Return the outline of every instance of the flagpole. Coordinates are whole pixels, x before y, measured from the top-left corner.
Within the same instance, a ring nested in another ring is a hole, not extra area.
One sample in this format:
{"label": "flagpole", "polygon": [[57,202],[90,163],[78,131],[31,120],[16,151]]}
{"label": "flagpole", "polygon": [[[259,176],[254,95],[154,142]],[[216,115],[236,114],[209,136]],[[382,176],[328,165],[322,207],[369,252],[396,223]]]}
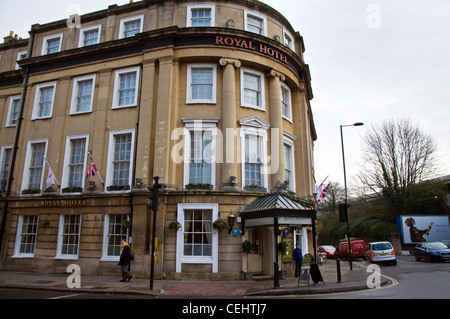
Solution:
{"label": "flagpole", "polygon": [[[105,184],[102,178],[100,173],[99,172],[97,167],[97,173],[100,180],[103,186],[105,186]],[[91,165],[92,163],[93,162],[94,162],[91,154],[90,153],[89,151],[88,154],[91,160]]]}

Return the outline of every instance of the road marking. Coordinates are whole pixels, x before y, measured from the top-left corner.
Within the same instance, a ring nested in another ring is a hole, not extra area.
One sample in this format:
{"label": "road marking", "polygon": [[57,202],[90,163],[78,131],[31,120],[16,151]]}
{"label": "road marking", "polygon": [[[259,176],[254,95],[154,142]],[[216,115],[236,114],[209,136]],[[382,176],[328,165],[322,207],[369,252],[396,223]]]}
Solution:
{"label": "road marking", "polygon": [[80,294],[76,294],[66,295],[60,296],[48,298],[46,299],[59,299],[70,298],[72,297],[84,295],[83,293],[78,293]]}

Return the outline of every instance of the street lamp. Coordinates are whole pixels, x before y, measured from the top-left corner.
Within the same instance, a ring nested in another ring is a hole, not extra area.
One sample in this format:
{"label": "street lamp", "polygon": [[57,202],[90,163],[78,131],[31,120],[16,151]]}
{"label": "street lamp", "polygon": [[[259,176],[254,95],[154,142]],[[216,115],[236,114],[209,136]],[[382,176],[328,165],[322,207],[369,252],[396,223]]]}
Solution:
{"label": "street lamp", "polygon": [[351,242],[350,231],[349,222],[348,201],[347,181],[346,178],[345,158],[344,153],[343,131],[342,129],[343,127],[358,126],[363,126],[364,124],[360,122],[356,122],[356,123],[349,125],[340,125],[341,142],[342,150],[343,165],[344,175],[345,197],[345,209],[347,228],[347,234],[348,250],[349,256],[350,270],[352,270],[352,259]]}

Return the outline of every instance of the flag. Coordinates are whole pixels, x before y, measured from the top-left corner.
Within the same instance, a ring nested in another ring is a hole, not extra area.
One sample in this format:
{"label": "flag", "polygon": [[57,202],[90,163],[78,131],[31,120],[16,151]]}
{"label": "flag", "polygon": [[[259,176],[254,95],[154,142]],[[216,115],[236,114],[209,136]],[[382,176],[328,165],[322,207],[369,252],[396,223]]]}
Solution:
{"label": "flag", "polygon": [[323,202],[325,196],[328,191],[330,184],[329,182],[328,186],[324,187],[324,183],[327,179],[328,177],[328,175],[318,187],[316,187],[315,192],[316,196],[315,201],[320,203]]}
{"label": "flag", "polygon": [[321,203],[323,202],[326,195],[329,189],[330,184],[330,182],[327,186],[321,189],[319,194],[318,195],[317,202]]}
{"label": "flag", "polygon": [[91,160],[91,164],[87,174],[86,179],[90,177],[96,176],[95,175],[98,171],[94,162],[90,153],[88,151],[88,154]]}
{"label": "flag", "polygon": [[46,183],[46,188],[50,188],[51,186],[55,185],[55,178],[49,163],[48,162],[44,156],[44,159],[48,167],[48,173]]}

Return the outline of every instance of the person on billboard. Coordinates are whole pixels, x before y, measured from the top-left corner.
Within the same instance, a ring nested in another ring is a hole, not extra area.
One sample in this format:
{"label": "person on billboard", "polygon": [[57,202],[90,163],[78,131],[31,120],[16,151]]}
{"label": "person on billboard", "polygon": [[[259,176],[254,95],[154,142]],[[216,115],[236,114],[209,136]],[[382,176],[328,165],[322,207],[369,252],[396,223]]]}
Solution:
{"label": "person on billboard", "polygon": [[410,236],[411,242],[424,242],[428,241],[423,237],[428,235],[434,223],[430,223],[430,225],[428,228],[424,230],[420,230],[415,227],[415,221],[412,217],[405,219],[405,223],[409,228],[410,226]]}

